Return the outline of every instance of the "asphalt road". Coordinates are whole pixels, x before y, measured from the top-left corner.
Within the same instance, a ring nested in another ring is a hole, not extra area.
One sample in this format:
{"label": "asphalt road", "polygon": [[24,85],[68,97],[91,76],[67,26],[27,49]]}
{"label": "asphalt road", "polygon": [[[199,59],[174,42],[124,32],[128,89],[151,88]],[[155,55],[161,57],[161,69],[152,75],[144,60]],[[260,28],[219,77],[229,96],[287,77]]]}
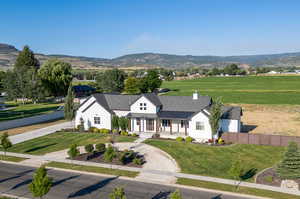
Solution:
{"label": "asphalt road", "polygon": [[[48,173],[53,179],[53,185],[51,191],[46,195],[45,199],[63,199],[67,198],[86,199],[108,199],[110,194],[115,187],[124,187],[126,193],[127,199],[167,199],[169,194],[175,190],[176,188],[168,186],[140,182],[115,178],[108,178],[90,175],[81,174],[70,172],[57,171],[53,170],[49,170]],[[28,189],[28,185],[30,184],[35,168],[31,167],[14,165],[12,164],[0,163],[0,192],[3,193],[30,198],[32,198],[31,194]],[[248,199],[245,197],[241,197],[226,195],[222,195],[214,193],[202,191],[198,191],[186,189],[180,189],[184,199]]]}

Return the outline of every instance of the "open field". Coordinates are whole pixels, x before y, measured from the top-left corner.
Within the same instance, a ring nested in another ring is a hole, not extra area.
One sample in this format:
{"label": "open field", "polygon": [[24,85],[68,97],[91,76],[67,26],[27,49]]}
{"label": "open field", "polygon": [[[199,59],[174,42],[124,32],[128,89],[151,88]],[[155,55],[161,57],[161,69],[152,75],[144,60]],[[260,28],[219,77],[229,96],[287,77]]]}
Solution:
{"label": "open field", "polygon": [[254,104],[300,104],[300,76],[247,76],[243,77],[208,77],[191,80],[165,81],[161,87],[173,90],[165,95],[191,95],[197,89],[201,95],[208,95],[214,97],[222,97],[224,103]]}
{"label": "open field", "polygon": [[50,121],[37,124],[26,126],[15,128],[5,130],[1,131],[0,130],[0,135],[5,132],[6,132],[10,135],[15,135],[30,131],[38,129],[43,128],[57,124],[62,123],[67,121],[62,119],[60,120]]}
{"label": "open field", "polygon": [[55,110],[60,106],[63,104],[49,103],[43,103],[39,104],[8,104],[12,106],[9,110],[0,111],[0,121],[3,121],[17,119],[25,117],[28,117],[37,115],[49,113]]}
{"label": "open field", "polygon": [[300,136],[300,106],[296,105],[265,105],[243,104],[236,104],[243,107],[243,112],[242,121],[244,125],[244,130],[251,133],[283,135]]}
{"label": "open field", "polygon": [[177,184],[199,187],[203,188],[219,190],[233,192],[237,193],[253,195],[262,197],[266,197],[276,199],[295,199],[299,197],[295,195],[294,195],[277,192],[267,190],[259,189],[244,187],[239,187],[239,190],[237,191],[235,186],[219,183],[203,181],[190,179],[182,178],[177,179]]}
{"label": "open field", "polygon": [[284,148],[284,147],[265,146],[253,145],[243,145],[239,144],[227,146],[221,146],[217,147],[205,145],[177,142],[175,141],[150,139],[145,141],[145,143],[160,148],[172,156],[177,162],[181,168],[183,173],[195,174],[215,177],[233,179],[228,173],[234,160],[241,160],[246,167],[245,170],[249,171],[249,175],[245,176],[245,180],[253,181],[253,176],[255,173],[272,166],[280,161]]}
{"label": "open field", "polygon": [[[52,152],[62,150],[69,148],[71,144],[77,144],[80,146],[88,144],[104,143],[107,142],[108,136],[103,135],[99,133],[80,133],[62,132],[59,132],[44,136],[30,140],[17,144],[13,145],[9,150],[10,152],[25,153],[37,155],[41,155]],[[137,138],[126,136],[116,136],[116,142],[132,142]]]}

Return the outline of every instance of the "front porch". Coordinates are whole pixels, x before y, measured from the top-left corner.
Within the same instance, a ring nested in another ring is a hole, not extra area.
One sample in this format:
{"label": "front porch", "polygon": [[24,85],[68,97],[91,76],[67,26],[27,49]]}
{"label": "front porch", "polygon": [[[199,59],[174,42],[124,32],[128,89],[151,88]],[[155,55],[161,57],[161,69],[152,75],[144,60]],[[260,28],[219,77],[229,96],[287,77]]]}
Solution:
{"label": "front porch", "polygon": [[128,117],[129,121],[129,131],[132,132],[139,134],[142,133],[150,133],[152,134],[157,133],[161,135],[162,136],[174,136],[175,138],[179,136],[188,136],[188,134],[189,122],[187,118],[161,118],[156,116],[158,115],[154,114],[142,114],[138,115],[134,114],[136,115],[129,115],[132,117]]}

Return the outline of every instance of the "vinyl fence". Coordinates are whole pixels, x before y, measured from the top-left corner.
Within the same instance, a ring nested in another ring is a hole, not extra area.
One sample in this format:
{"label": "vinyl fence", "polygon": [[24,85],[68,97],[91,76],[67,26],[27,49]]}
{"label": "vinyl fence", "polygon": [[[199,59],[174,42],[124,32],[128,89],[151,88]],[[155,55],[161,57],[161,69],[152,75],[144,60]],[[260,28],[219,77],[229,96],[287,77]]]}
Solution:
{"label": "vinyl fence", "polygon": [[294,136],[271,135],[269,135],[261,134],[237,133],[223,133],[221,138],[225,140],[225,142],[229,142],[241,144],[251,144],[262,145],[281,146],[287,146],[290,141],[293,141],[299,144],[300,144],[300,137]]}
{"label": "vinyl fence", "polygon": [[35,124],[49,121],[59,119],[64,117],[64,111],[56,111],[52,113],[39,115],[25,118],[6,121],[0,122],[0,130],[5,130],[13,128]]}

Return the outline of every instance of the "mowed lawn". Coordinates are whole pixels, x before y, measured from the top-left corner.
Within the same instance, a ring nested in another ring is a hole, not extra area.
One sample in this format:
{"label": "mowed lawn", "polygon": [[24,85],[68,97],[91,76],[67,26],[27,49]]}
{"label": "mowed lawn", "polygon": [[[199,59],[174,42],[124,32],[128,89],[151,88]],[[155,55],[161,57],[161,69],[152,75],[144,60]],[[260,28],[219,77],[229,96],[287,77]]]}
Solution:
{"label": "mowed lawn", "polygon": [[[52,152],[62,150],[69,148],[73,144],[77,144],[78,146],[82,146],[87,144],[106,143],[109,137],[98,133],[81,133],[63,132],[59,132],[48,135],[44,136],[27,141],[18,144],[12,145],[14,146],[7,151],[11,151],[9,152],[25,153],[37,155],[41,155]],[[116,142],[131,142],[137,139],[136,138],[127,136],[115,136]]]}
{"label": "mowed lawn", "polygon": [[195,90],[199,91],[200,95],[208,95],[214,97],[222,97],[224,103],[265,104],[300,104],[300,76],[247,76],[243,77],[208,77],[190,80],[164,81],[161,87],[173,90],[165,95],[186,95],[190,96]]}
{"label": "mowed lawn", "polygon": [[8,110],[2,111],[0,111],[0,121],[10,120],[33,116],[42,114],[49,113],[55,110],[60,106],[63,104],[49,103],[42,103],[40,104],[15,104],[15,106]]}
{"label": "mowed lawn", "polygon": [[[178,163],[183,173],[196,174],[200,175],[224,178],[232,179],[228,172],[234,160],[240,159],[246,171],[257,169],[258,172],[266,168],[271,167],[280,161],[282,155],[285,147],[264,146],[254,145],[241,145],[241,144],[226,146],[217,146],[219,147],[205,145],[186,143],[180,143],[175,141],[150,139],[145,141],[146,143],[159,148],[171,155]],[[249,177],[248,181],[253,181],[253,177]]]}

